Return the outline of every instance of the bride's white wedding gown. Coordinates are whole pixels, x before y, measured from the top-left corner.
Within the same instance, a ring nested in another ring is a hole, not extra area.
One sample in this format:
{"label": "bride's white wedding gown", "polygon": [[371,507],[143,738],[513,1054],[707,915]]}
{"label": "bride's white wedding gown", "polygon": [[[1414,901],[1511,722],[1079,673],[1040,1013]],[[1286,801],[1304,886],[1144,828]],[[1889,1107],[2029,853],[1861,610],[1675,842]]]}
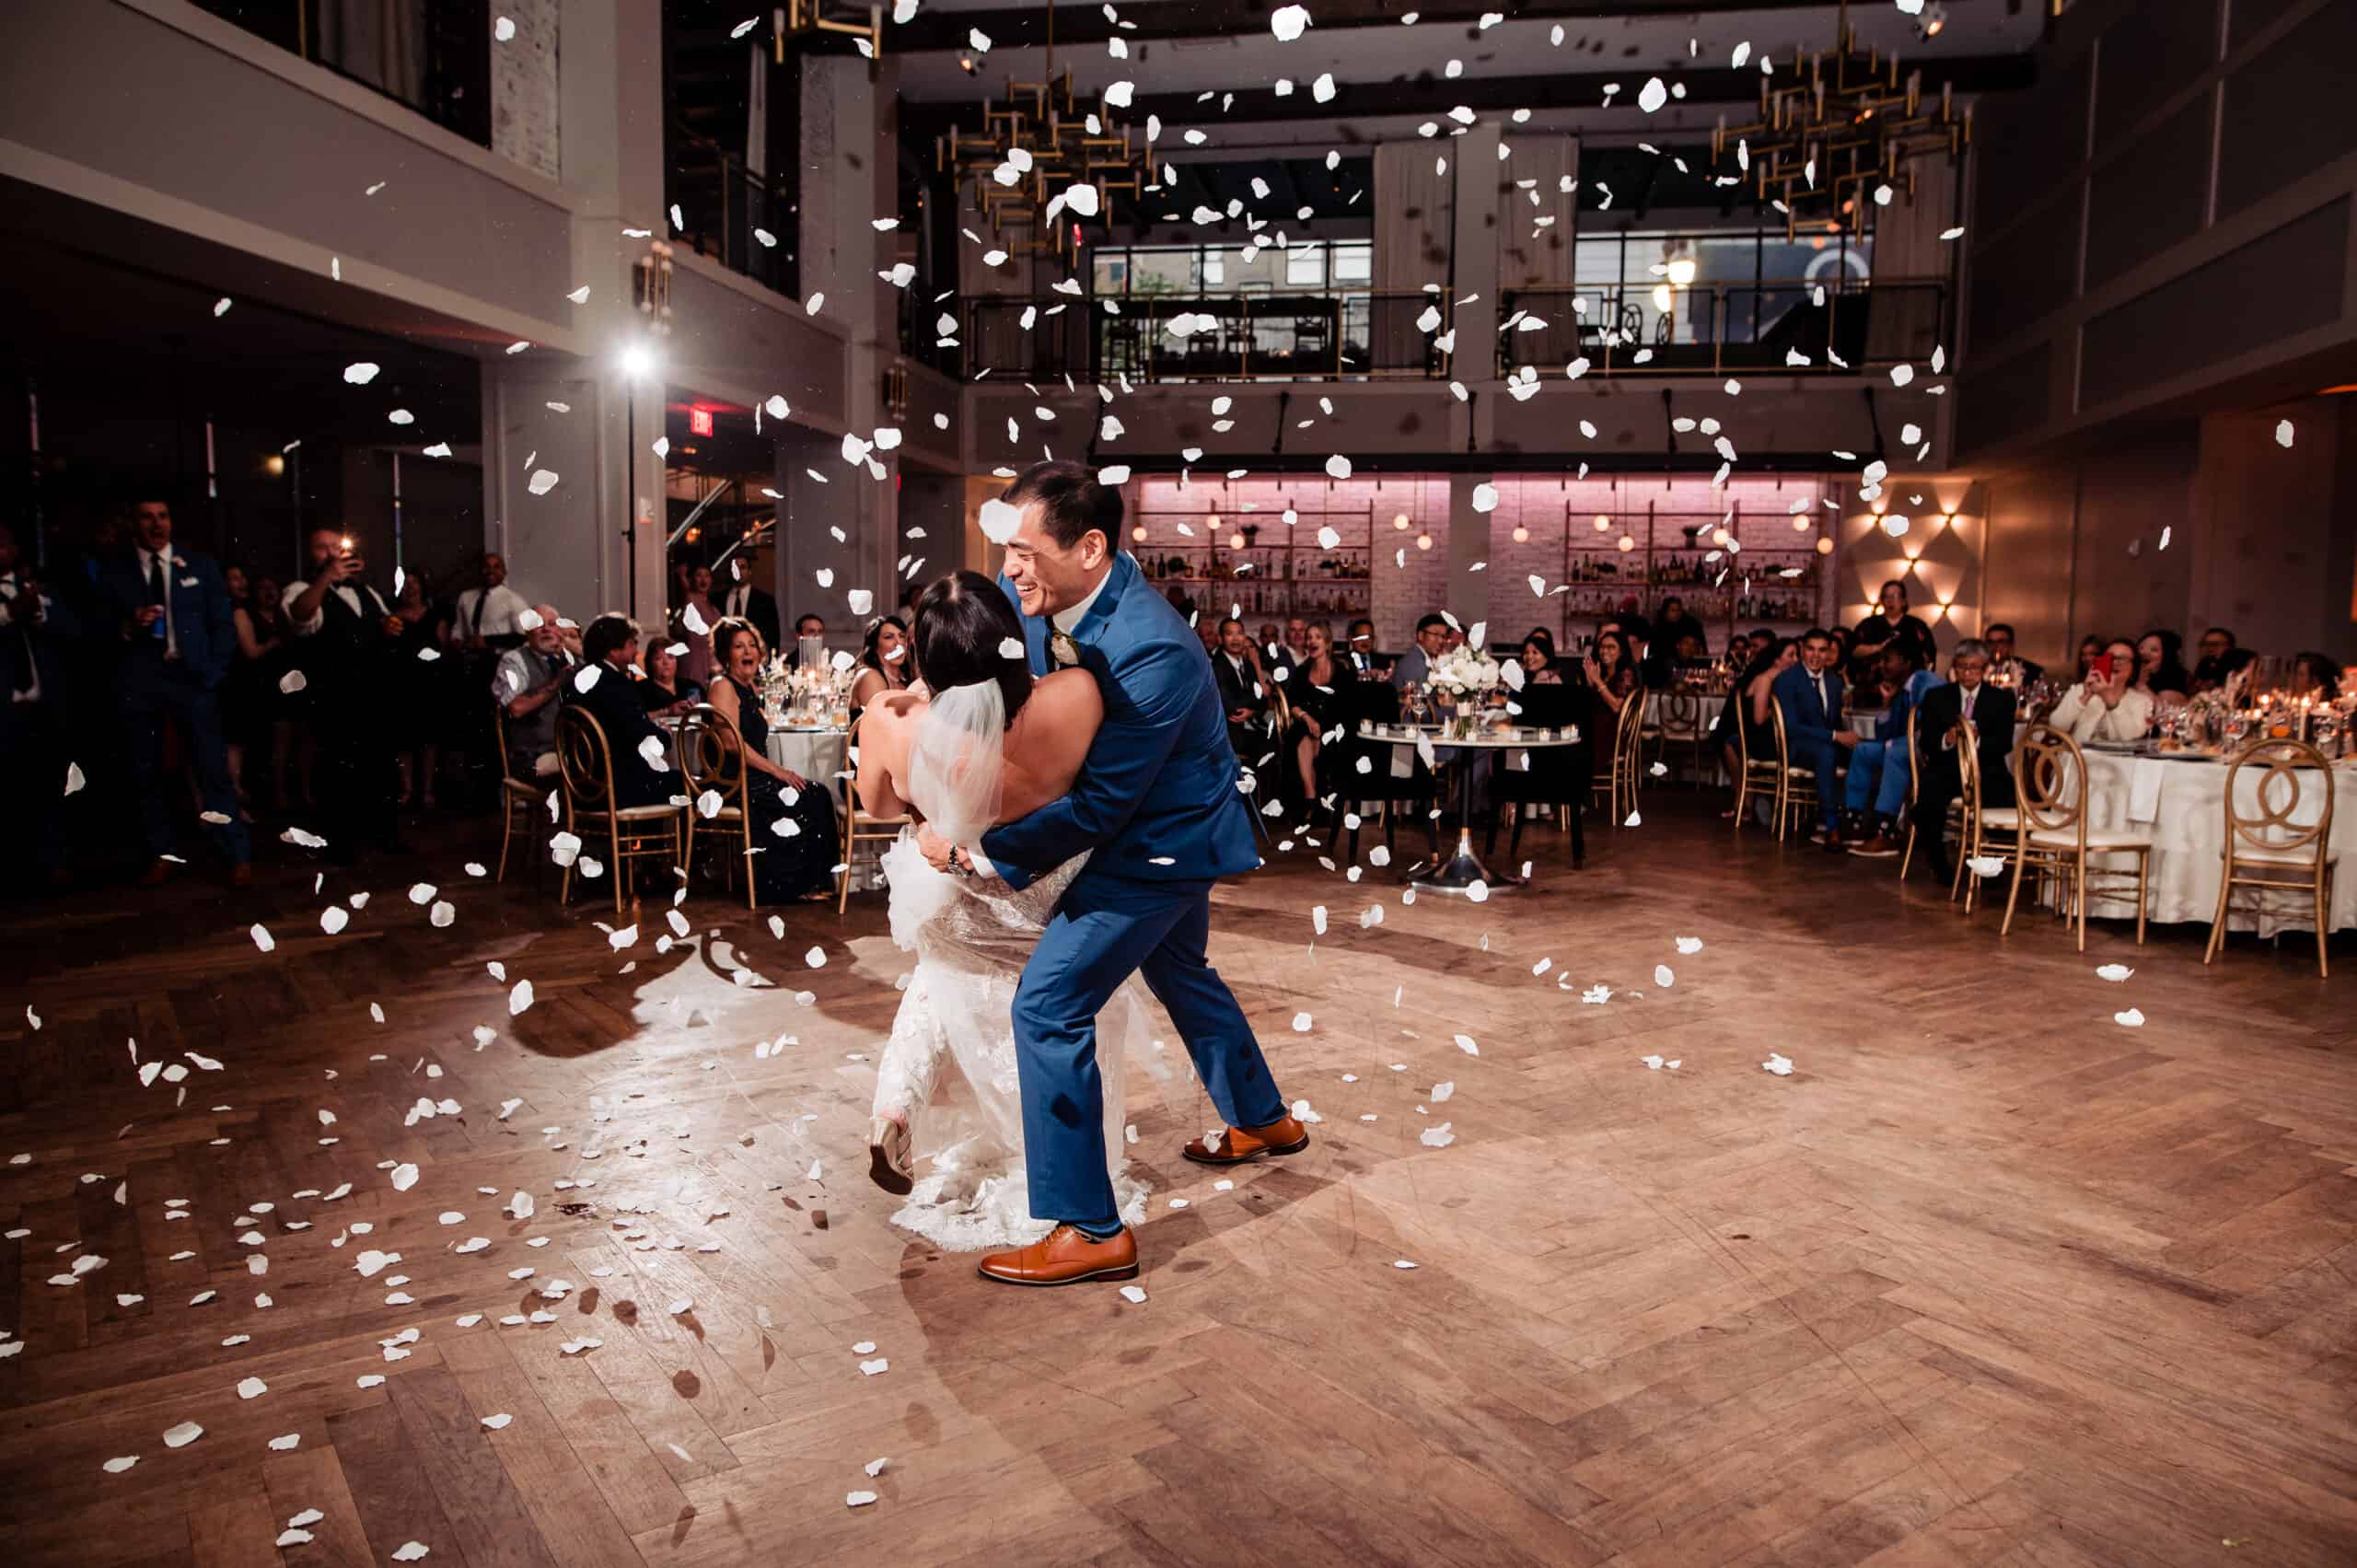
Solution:
{"label": "bride's white wedding gown", "polygon": [[[1030,1216],[1023,1157],[1022,1119],[1011,1005],[1021,973],[1062,893],[1086,863],[1078,857],[1017,892],[994,879],[957,877],[934,869],[907,833],[882,854],[893,940],[917,956],[889,1039],[881,1053],[876,1111],[905,1110],[921,1174],[893,1223],[953,1251],[1021,1246],[1046,1236],[1051,1223]],[[1097,1059],[1103,1085],[1109,1167],[1125,1224],[1142,1224],[1149,1187],[1128,1174],[1124,1126],[1126,1063],[1155,1063],[1145,989],[1133,976],[1099,1017]],[[970,1093],[934,1103],[946,1064]]]}

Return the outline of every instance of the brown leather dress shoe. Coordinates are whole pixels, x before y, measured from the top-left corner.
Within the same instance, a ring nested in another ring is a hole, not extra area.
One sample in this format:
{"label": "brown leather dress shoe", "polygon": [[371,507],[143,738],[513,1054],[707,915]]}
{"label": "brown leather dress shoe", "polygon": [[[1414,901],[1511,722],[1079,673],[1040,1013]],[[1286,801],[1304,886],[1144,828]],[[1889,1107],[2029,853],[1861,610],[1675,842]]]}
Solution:
{"label": "brown leather dress shoe", "polygon": [[983,1278],[1014,1284],[1035,1286],[1055,1286],[1097,1281],[1119,1282],[1136,1279],[1139,1270],[1133,1236],[1126,1227],[1109,1238],[1098,1242],[1068,1225],[1059,1225],[1042,1240],[1015,1251],[986,1256],[977,1268]]}
{"label": "brown leather dress shoe", "polygon": [[159,886],[171,878],[177,869],[172,863],[159,857],[152,862],[137,880],[137,885],[143,888],[152,888]]}
{"label": "brown leather dress shoe", "polygon": [[1289,1114],[1266,1126],[1250,1129],[1227,1128],[1224,1134],[1190,1141],[1181,1152],[1188,1160],[1213,1166],[1232,1166],[1258,1160],[1265,1156],[1284,1156],[1306,1150],[1310,1140],[1305,1125]]}
{"label": "brown leather dress shoe", "polygon": [[250,864],[241,862],[232,865],[228,874],[228,886],[234,889],[250,889],[253,884],[253,876]]}

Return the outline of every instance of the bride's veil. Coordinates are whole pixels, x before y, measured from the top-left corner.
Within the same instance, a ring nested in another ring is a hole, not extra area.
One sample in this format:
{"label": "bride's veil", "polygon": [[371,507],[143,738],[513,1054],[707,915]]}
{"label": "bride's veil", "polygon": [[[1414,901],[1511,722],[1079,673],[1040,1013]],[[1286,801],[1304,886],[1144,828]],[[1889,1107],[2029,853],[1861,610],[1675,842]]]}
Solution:
{"label": "bride's veil", "polygon": [[995,820],[1002,801],[1006,722],[1004,697],[996,680],[982,680],[934,692],[919,720],[911,748],[907,796],[939,835],[954,843],[972,845]]}

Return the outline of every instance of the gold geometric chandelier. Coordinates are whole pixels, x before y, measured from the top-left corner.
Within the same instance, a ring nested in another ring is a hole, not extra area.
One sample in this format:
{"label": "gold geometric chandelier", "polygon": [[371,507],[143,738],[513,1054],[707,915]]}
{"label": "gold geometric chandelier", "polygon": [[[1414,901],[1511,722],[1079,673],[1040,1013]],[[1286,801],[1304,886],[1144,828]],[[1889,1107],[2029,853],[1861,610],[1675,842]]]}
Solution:
{"label": "gold geometric chandelier", "polygon": [[1835,49],[1802,57],[1787,71],[1763,76],[1758,122],[1730,127],[1721,115],[1712,139],[1713,168],[1719,169],[1732,143],[1739,174],[1747,177],[1758,200],[1782,203],[1790,238],[1805,217],[1862,214],[1878,186],[1887,185],[1912,199],[1915,190],[1913,160],[1938,153],[1956,161],[1970,144],[1971,113],[1956,108],[1950,85],[1944,84],[1936,108],[1922,103],[1920,70],[1899,79],[1898,60],[1859,49],[1842,1]]}
{"label": "gold geometric chandelier", "polygon": [[1097,192],[1096,215],[1109,221],[1114,194],[1136,200],[1152,179],[1151,156],[1101,95],[1093,105],[1083,105],[1074,94],[1070,66],[1057,81],[1053,61],[1053,0],[1047,9],[1045,78],[1035,84],[1008,79],[1004,99],[985,99],[979,133],[954,128],[936,141],[936,167],[962,187],[971,182],[970,202],[1009,252],[1072,254],[1077,246],[1069,224],[1048,221],[1053,201],[1075,185],[1091,185]]}

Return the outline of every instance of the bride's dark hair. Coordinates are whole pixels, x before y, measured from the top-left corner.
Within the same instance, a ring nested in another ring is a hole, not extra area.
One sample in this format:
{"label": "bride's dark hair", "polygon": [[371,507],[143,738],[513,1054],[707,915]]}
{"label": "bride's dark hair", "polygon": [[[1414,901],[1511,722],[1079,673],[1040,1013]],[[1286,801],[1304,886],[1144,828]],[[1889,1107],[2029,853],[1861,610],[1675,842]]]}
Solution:
{"label": "bride's dark hair", "polygon": [[1003,648],[1010,639],[1020,647],[1025,640],[1020,618],[997,584],[978,573],[963,570],[936,578],[924,591],[915,606],[912,639],[918,667],[929,691],[938,691],[987,680],[998,683],[1009,725],[1028,697],[1033,681],[1027,653],[1009,657]]}

